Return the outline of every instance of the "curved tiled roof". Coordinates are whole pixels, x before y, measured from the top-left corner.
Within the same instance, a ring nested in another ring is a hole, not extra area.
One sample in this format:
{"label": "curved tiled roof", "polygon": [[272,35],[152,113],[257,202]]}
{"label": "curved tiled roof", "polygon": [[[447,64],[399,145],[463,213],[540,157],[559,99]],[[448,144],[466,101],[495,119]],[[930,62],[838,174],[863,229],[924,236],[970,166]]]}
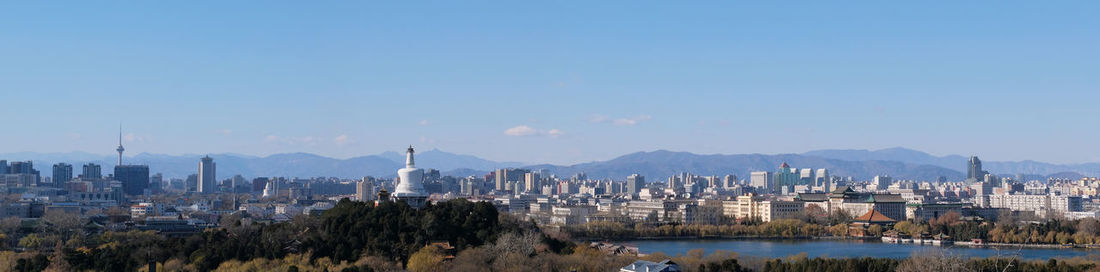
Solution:
{"label": "curved tiled roof", "polygon": [[853,219],[853,221],[857,221],[870,223],[885,222],[894,222],[898,221],[884,215],[875,209],[872,210],[863,215]]}

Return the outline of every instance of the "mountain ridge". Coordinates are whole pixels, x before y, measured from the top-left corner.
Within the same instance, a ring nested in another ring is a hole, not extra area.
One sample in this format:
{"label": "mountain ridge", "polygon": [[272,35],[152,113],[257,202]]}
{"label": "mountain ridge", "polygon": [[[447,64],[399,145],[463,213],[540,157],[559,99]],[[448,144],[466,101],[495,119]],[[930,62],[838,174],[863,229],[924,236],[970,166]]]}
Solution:
{"label": "mountain ridge", "polygon": [[[876,175],[889,175],[899,179],[933,180],[941,176],[952,180],[961,179],[965,170],[967,157],[957,155],[937,156],[911,149],[896,147],[876,150],[846,149],[824,149],[795,154],[697,154],[684,151],[658,150],[633,152],[609,160],[580,163],[570,165],[526,164],[515,162],[497,162],[470,155],[451,153],[435,149],[417,153],[417,163],[419,167],[438,169],[443,173],[461,176],[478,175],[499,168],[520,167],[534,169],[545,169],[560,176],[569,176],[583,171],[591,178],[622,178],[635,173],[659,179],[686,171],[701,175],[721,175],[732,174],[747,180],[751,171],[775,171],[780,163],[787,162],[798,168],[828,168],[831,175],[868,179]],[[396,169],[404,167],[404,153],[391,152],[340,159],[302,152],[273,154],[263,157],[230,153],[210,154],[218,167],[219,179],[238,174],[248,177],[265,176],[314,177],[324,176],[354,178],[365,176],[393,177]],[[1041,178],[1050,177],[1073,177],[1100,173],[1100,164],[1092,163],[1061,165],[1032,161],[1009,162],[985,161],[984,166],[988,171],[1002,175],[1027,174]],[[33,160],[45,177],[51,175],[50,165],[60,161],[75,165],[74,174],[79,174],[81,165],[90,161],[102,165],[106,174],[111,172],[117,157],[83,152],[51,153],[17,152],[0,154],[0,158],[12,161]],[[170,178],[183,178],[196,172],[199,158],[206,155],[193,154],[175,155],[140,153],[131,157],[125,157],[124,162],[151,165],[151,173],[161,173]]]}

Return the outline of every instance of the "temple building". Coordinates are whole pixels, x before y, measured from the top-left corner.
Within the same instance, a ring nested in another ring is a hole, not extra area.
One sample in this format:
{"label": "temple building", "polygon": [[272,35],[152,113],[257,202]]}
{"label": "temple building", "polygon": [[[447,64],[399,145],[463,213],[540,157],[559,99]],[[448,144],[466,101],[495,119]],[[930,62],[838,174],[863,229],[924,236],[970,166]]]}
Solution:
{"label": "temple building", "polygon": [[428,198],[428,194],[423,186],[423,182],[424,170],[416,168],[414,162],[414,149],[410,145],[407,151],[406,167],[398,170],[398,174],[399,182],[392,194],[393,201],[400,201],[405,202],[412,207],[419,208],[424,206]]}
{"label": "temple building", "polygon": [[794,199],[804,202],[807,206],[812,205],[816,205],[825,211],[832,212],[843,210],[852,216],[862,215],[874,210],[894,220],[907,220],[905,207],[906,201],[898,194],[884,194],[860,192],[853,191],[849,186],[839,187],[829,193],[801,193]]}

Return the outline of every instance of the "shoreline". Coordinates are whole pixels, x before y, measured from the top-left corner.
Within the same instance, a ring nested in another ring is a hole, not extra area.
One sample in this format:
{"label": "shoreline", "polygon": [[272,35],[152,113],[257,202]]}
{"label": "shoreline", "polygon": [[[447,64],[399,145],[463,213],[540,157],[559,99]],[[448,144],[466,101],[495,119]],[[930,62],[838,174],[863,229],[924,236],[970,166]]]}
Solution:
{"label": "shoreline", "polygon": [[[886,244],[894,244],[881,242],[881,237],[852,237],[818,236],[780,237],[752,236],[706,236],[702,237],[694,236],[651,236],[649,237],[642,237],[607,239],[582,238],[575,240],[587,242],[606,242],[619,243],[631,241],[663,241],[696,240],[754,240],[777,241],[789,240],[790,241],[810,241],[817,240],[875,242]],[[1046,249],[1080,249],[1091,250],[1096,249],[1100,250],[1096,245],[1072,245],[1050,244],[1025,244],[1003,243],[994,243],[988,242],[979,244],[969,241],[954,241],[953,245],[943,246],[935,245],[939,247],[951,247],[956,246],[960,247],[983,248],[1023,248]]]}

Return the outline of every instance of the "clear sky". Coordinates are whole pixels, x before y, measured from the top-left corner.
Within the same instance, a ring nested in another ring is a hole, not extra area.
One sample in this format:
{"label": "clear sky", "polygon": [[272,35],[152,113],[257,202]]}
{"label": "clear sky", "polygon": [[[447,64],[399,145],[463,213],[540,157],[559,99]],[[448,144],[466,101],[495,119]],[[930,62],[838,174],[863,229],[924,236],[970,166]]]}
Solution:
{"label": "clear sky", "polygon": [[1093,1],[877,1],[748,3],[653,1],[346,1],[4,1],[0,5],[0,152],[114,152],[118,123],[125,124],[127,151],[171,154],[228,152],[257,155],[290,152],[306,152],[342,158],[402,149],[409,144],[503,161],[570,163],[609,159],[630,152],[664,149],[702,153],[787,153],[829,148],[874,149],[901,146],[938,154],[980,155],[984,160],[1099,161],[1100,106],[1100,3]]}

